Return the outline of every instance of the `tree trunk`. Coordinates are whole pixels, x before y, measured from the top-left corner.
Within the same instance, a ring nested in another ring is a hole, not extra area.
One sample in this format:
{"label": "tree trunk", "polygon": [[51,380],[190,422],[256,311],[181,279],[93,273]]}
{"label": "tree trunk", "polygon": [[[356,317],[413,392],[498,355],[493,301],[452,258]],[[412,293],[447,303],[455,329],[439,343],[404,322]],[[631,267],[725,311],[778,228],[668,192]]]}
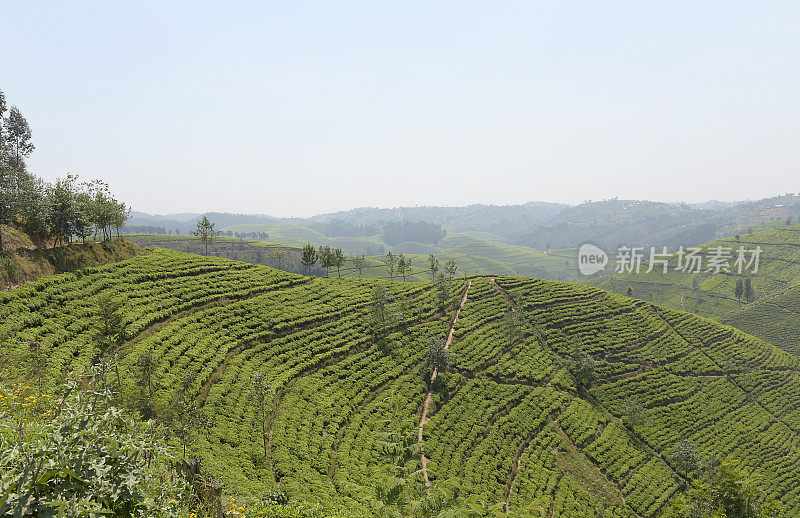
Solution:
{"label": "tree trunk", "polygon": [[120,402],[124,405],[124,399],[121,381],[121,378],[118,366],[118,360],[115,359],[115,368],[119,389],[120,398]]}
{"label": "tree trunk", "polygon": [[262,419],[262,435],[265,461],[266,461],[268,454],[268,440],[267,442],[268,437],[266,424]]}

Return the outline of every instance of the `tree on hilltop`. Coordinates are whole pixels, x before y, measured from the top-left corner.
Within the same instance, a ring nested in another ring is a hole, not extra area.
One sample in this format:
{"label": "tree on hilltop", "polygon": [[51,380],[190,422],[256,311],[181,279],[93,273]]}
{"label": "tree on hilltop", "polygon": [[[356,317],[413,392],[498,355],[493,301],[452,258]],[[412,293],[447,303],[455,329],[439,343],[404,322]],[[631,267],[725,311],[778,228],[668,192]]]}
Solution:
{"label": "tree on hilltop", "polygon": [[277,269],[282,269],[282,263],[286,255],[286,250],[282,248],[277,248],[272,251],[272,256],[275,260],[277,264]]}
{"label": "tree on hilltop", "polygon": [[449,258],[446,262],[444,267],[444,271],[449,277],[452,280],[455,275],[457,271],[457,265],[453,258]]}
{"label": "tree on hilltop", "polygon": [[329,270],[333,265],[333,261],[334,255],[332,250],[330,246],[326,245],[320,245],[318,251],[318,258],[320,266],[326,270],[326,277],[329,276]]}
{"label": "tree on hilltop", "polygon": [[346,260],[342,248],[335,248],[333,251],[332,266],[337,269],[337,277],[341,278],[341,269],[344,265]]}
{"label": "tree on hilltop", "polygon": [[406,258],[402,253],[398,255],[397,264],[397,268],[398,272],[402,275],[404,281],[406,281],[406,276],[410,271],[412,266],[412,262],[410,258]]}
{"label": "tree on hilltop", "polygon": [[384,256],[383,261],[389,273],[390,279],[393,279],[395,269],[397,262],[397,257],[390,251]]}
{"label": "tree on hilltop", "polygon": [[439,261],[434,254],[430,254],[428,260],[429,264],[429,268],[428,268],[431,273],[431,282],[434,282],[436,279],[436,275],[439,270]]}
{"label": "tree on hilltop", "polygon": [[[85,239],[94,227],[95,233],[102,231],[104,239],[110,239],[112,229],[116,227],[117,233],[129,216],[130,212],[127,206],[113,197],[107,183],[97,180],[78,184],[77,176],[71,174],[51,184],[27,171],[25,160],[36,149],[31,140],[30,126],[17,108],[12,106],[6,117],[7,107],[4,95],[0,90],[0,224],[18,224],[21,229],[30,236],[39,248],[46,246],[48,239],[52,239],[55,246],[68,244],[75,235]],[[3,248],[2,235],[0,232],[0,252]]]}
{"label": "tree on hilltop", "polygon": [[366,268],[366,259],[363,254],[360,256],[355,256],[352,260],[354,266],[358,272],[359,278],[361,278],[363,270]]}
{"label": "tree on hilltop", "polygon": [[197,228],[193,233],[193,235],[198,236],[200,240],[205,246],[205,255],[208,255],[208,249],[209,245],[212,245],[215,239],[219,234],[219,232],[215,231],[215,224],[208,219],[206,215],[200,220],[198,221]]}
{"label": "tree on hilltop", "polygon": [[35,146],[32,142],[32,133],[29,125],[27,121],[16,106],[11,106],[8,115],[3,121],[4,128],[3,133],[4,147],[7,151],[7,159],[14,168],[20,170],[25,170],[25,160],[34,150]]}
{"label": "tree on hilltop", "polygon": [[310,277],[311,274],[311,268],[318,260],[316,248],[309,242],[302,248],[301,263],[307,267],[307,272]]}
{"label": "tree on hilltop", "polygon": [[737,300],[741,302],[744,292],[743,282],[741,278],[739,278],[736,282],[734,293]]}

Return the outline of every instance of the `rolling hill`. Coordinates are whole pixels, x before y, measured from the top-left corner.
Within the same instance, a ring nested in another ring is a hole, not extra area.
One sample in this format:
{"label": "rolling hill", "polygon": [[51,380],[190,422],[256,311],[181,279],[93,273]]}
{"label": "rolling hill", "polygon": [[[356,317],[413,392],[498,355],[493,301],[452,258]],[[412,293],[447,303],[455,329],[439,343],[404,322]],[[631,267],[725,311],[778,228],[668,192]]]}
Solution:
{"label": "rolling hill", "polygon": [[[673,270],[677,264],[677,257],[671,258],[669,271],[665,273],[658,268],[645,274],[646,266],[639,274],[629,273],[623,274],[617,273],[587,280],[592,284],[617,293],[625,293],[628,286],[632,287],[634,296],[663,306],[692,312],[734,326],[795,354],[800,354],[800,251],[800,226],[795,225],[736,236],[700,245],[705,257],[710,248],[721,246],[735,250],[742,246],[747,250],[761,247],[759,270],[755,274],[719,273],[685,273]],[[751,301],[735,297],[737,280],[749,278],[752,284],[754,297]]]}
{"label": "rolling hill", "polygon": [[[448,233],[440,246],[405,242],[390,248],[372,240],[366,245],[369,238],[321,238],[310,242],[317,246],[323,244],[344,249],[345,253],[353,253],[352,249],[390,249],[396,254],[402,253],[412,261],[412,270],[407,280],[423,281],[431,277],[426,271],[429,254],[434,254],[442,264],[452,258],[458,266],[458,275],[470,274],[521,275],[557,280],[572,280],[576,278],[576,250],[552,250],[547,252],[501,242],[487,241],[493,237],[484,233]],[[281,264],[280,269],[297,273],[305,273],[306,269],[299,262],[300,247],[310,241],[304,241],[293,232],[294,237],[269,234],[279,242],[270,242],[224,237],[219,237],[209,250],[211,255],[275,267],[280,267],[270,254],[270,249],[281,248],[286,250],[288,259]],[[125,234],[126,239],[146,247],[162,247],[192,253],[203,253],[204,248],[196,237],[183,235]],[[361,275],[368,278],[392,279],[383,262],[383,255],[371,255],[366,257],[368,265]],[[358,278],[360,273],[353,266],[351,257],[341,273],[343,277]],[[315,275],[325,275],[321,269],[311,271]]]}
{"label": "rolling hill", "polygon": [[[430,478],[433,482],[456,481],[462,496],[479,495],[512,509],[550,516],[657,516],[686,482],[668,452],[680,441],[690,440],[707,460],[733,456],[760,475],[764,492],[782,502],[784,517],[800,514],[800,359],[732,327],[588,286],[514,277],[472,277],[439,284],[312,278],[240,262],[157,249],[153,253],[113,264],[50,277],[0,295],[0,331],[5,359],[16,357],[34,340],[47,354],[48,380],[58,380],[69,370],[87,367],[96,359],[94,301],[108,293],[121,299],[126,340],[120,347],[120,366],[127,394],[140,394],[152,409],[169,404],[176,387],[182,386],[210,420],[189,448],[234,496],[253,499],[278,486],[294,501],[319,502],[325,516],[370,516],[376,468],[382,465],[379,437],[389,423],[412,430],[420,423]],[[255,374],[266,376],[276,395],[268,432],[263,438],[255,417],[252,388]],[[450,368],[432,381],[424,360],[430,341],[447,342],[454,359]],[[580,389],[569,366],[576,347],[595,358],[597,377],[587,390]],[[143,354],[155,359],[151,388],[135,382]],[[7,379],[24,379],[28,366],[23,361],[4,364]],[[642,403],[640,419],[624,420],[626,405],[634,400]],[[520,315],[518,334],[506,333],[506,314]],[[377,307],[393,317],[379,321]]]}
{"label": "rolling hill", "polygon": [[519,234],[514,241],[519,244],[541,249],[550,248],[575,248],[589,241],[603,248],[615,248],[622,244],[629,246],[689,246],[742,233],[785,225],[787,219],[800,217],[800,197],[790,194],[754,201],[735,203],[728,206],[695,206],[682,203],[666,203],[637,200],[621,200],[617,199],[589,202],[566,208],[539,228]]}

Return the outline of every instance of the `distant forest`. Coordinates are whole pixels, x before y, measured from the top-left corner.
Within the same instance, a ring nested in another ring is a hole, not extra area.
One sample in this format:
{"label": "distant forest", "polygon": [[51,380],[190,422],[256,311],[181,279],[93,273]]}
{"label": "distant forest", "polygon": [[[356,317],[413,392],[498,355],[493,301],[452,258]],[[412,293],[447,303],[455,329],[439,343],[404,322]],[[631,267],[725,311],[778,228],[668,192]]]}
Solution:
{"label": "distant forest", "polygon": [[383,224],[384,241],[390,245],[394,245],[404,242],[415,242],[435,244],[442,240],[446,234],[445,228],[438,224],[425,222],[421,222],[401,221],[403,222],[392,222]]}

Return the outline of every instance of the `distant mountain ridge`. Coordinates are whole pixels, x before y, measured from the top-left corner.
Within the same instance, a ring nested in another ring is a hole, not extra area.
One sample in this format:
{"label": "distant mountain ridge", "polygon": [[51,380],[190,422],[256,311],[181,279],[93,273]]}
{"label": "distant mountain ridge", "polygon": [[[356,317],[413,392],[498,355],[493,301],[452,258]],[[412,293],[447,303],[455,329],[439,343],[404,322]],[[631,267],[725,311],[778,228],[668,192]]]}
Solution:
{"label": "distant mountain ridge", "polygon": [[385,208],[366,207],[316,215],[309,218],[279,218],[264,214],[237,214],[223,213],[155,215],[133,212],[128,226],[161,226],[170,233],[189,234],[194,228],[198,219],[206,214],[221,230],[239,230],[251,232],[269,232],[268,226],[281,223],[308,228],[310,235],[321,234],[330,238],[349,237],[354,234],[337,234],[337,230],[346,226],[376,227],[374,233],[368,235],[379,245],[380,224],[407,220],[438,224],[450,232],[483,232],[498,235],[504,242],[541,250],[574,248],[586,242],[592,242],[604,248],[615,248],[621,245],[636,246],[669,246],[692,245],[764,228],[770,228],[770,223],[800,217],[800,196],[788,194],[760,200],[734,203],[713,201],[699,204],[674,203],[616,199],[588,202],[576,205],[541,202],[531,202],[519,205],[472,205],[457,207],[429,206]]}

